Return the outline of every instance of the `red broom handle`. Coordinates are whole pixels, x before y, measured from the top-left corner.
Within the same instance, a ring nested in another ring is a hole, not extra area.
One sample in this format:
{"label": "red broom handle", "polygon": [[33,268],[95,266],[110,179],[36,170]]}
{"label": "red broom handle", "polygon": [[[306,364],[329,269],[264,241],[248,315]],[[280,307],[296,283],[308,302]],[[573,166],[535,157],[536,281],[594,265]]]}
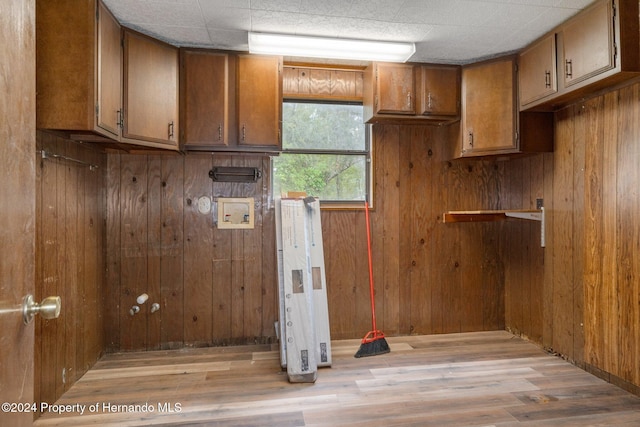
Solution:
{"label": "red broom handle", "polygon": [[375,337],[377,333],[376,322],[374,297],[374,283],[373,279],[372,256],[370,225],[369,210],[368,202],[365,199],[365,213],[367,233],[368,262],[369,270],[370,298],[371,297],[372,324],[372,329]]}

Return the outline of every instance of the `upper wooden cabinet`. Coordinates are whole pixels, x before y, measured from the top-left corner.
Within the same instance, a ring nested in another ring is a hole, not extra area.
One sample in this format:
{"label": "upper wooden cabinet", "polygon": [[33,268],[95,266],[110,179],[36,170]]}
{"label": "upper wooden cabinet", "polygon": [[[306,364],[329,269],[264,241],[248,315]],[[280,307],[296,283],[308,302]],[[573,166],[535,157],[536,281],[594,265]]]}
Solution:
{"label": "upper wooden cabinet", "polygon": [[103,129],[111,136],[119,137],[121,133],[122,111],[122,63],[121,28],[115,19],[102,3],[99,3],[97,20],[98,34],[97,45],[98,49],[97,86],[97,104],[96,111],[98,128]]}
{"label": "upper wooden cabinet", "polygon": [[262,147],[273,150],[281,147],[282,88],[282,58],[274,56],[250,55],[240,54],[238,58],[237,87],[237,114],[239,130],[238,141],[239,146],[255,148]]}
{"label": "upper wooden cabinet", "polygon": [[433,118],[444,117],[442,118],[458,117],[460,113],[460,88],[461,70],[459,66],[432,65],[421,65],[415,67],[416,83],[416,111],[418,115],[429,116]]}
{"label": "upper wooden cabinet", "polygon": [[373,77],[371,83],[373,91],[372,109],[374,115],[385,114],[415,115],[415,86],[413,65],[390,63],[373,63],[372,68]]}
{"label": "upper wooden cabinet", "polygon": [[[640,42],[639,9],[638,2],[621,0],[600,0],[559,26],[551,33],[524,50],[520,56],[520,109],[553,110],[568,104],[593,92],[637,76],[640,71],[640,50],[638,46]],[[550,73],[550,79],[540,73]],[[557,80],[557,91],[553,86]],[[557,68],[555,60],[550,58],[557,58]],[[545,82],[544,88],[540,82]],[[551,87],[546,86],[550,81]]]}
{"label": "upper wooden cabinet", "polygon": [[416,124],[423,123],[430,123],[435,120],[443,122],[457,120],[459,116],[460,67],[454,66],[422,65],[387,63],[373,63],[364,70],[364,86],[363,95],[364,117],[365,122],[370,123],[391,122]]}
{"label": "upper wooden cabinet", "polygon": [[[573,19],[567,22],[558,29],[558,37],[561,41],[562,53],[561,59],[560,78],[565,88],[575,85],[591,77],[605,72],[614,68],[616,52],[614,28],[614,11],[616,6],[612,0],[599,2]],[[636,12],[634,20],[638,21],[638,16]]]}
{"label": "upper wooden cabinet", "polygon": [[154,39],[132,31],[124,30],[124,100],[122,141],[160,148],[178,148],[179,117],[178,112],[179,60],[178,49]]}
{"label": "upper wooden cabinet", "polygon": [[38,128],[68,131],[71,138],[92,141],[106,141],[117,140],[120,136],[120,117],[122,101],[122,61],[120,25],[100,1],[89,1],[61,0],[53,2],[46,0],[38,0],[36,6],[36,32],[37,36],[36,73],[37,92],[36,97],[36,120]]}
{"label": "upper wooden cabinet", "polygon": [[519,113],[517,106],[517,77],[515,57],[511,56],[462,67],[462,107],[460,124],[451,125],[454,134],[452,143],[453,149],[452,157],[469,157],[550,151],[553,151],[553,115],[549,113]]}
{"label": "upper wooden cabinet", "polygon": [[490,154],[496,152],[515,151],[517,147],[516,121],[516,74],[514,61],[508,58],[500,60],[469,66],[462,69],[462,114],[461,118],[462,140],[461,156],[484,154]]}
{"label": "upper wooden cabinet", "polygon": [[550,34],[523,51],[520,55],[519,62],[520,63],[519,74],[520,106],[525,107],[541,99],[556,93],[558,89],[556,66],[556,38],[555,34]]}
{"label": "upper wooden cabinet", "polygon": [[181,119],[182,127],[181,141],[184,149],[193,150],[222,149],[234,146],[237,139],[237,128],[235,118],[235,72],[236,56],[225,53],[202,50],[181,50]]}
{"label": "upper wooden cabinet", "polygon": [[54,2],[38,0],[36,7],[36,41],[37,45],[36,70],[37,89],[36,102],[38,128],[65,131],[70,139],[115,144],[120,148],[132,146],[119,143],[132,144],[136,146],[178,150],[178,52],[176,48],[128,30],[124,34],[117,21],[100,1],[59,0]]}
{"label": "upper wooden cabinet", "polygon": [[188,150],[213,151],[243,151],[266,152],[279,151],[281,146],[282,82],[282,57],[237,54],[197,49],[183,49],[181,53],[181,121],[183,125],[181,138],[183,149]]}

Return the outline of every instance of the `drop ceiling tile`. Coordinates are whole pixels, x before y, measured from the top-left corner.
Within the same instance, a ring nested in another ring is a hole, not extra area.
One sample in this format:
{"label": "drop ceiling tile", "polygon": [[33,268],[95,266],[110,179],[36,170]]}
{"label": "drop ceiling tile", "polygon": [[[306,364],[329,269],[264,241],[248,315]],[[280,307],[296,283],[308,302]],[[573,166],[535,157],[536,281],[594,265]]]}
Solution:
{"label": "drop ceiling tile", "polygon": [[251,0],[251,9],[256,10],[264,10],[284,12],[300,12],[301,8],[301,0]]}
{"label": "drop ceiling tile", "polygon": [[104,0],[107,6],[122,24],[178,45],[206,47],[216,49],[247,50],[247,31],[279,32],[283,33],[417,42],[417,52],[413,61],[463,63],[521,49],[594,1],[589,0],[306,0]]}
{"label": "drop ceiling tile", "polygon": [[575,15],[578,11],[574,9],[564,8],[555,8],[547,11],[531,20],[529,23],[521,28],[522,31],[530,35],[531,42],[548,32],[552,30],[560,24]]}
{"label": "drop ceiling tile", "polygon": [[569,8],[578,10],[586,7],[595,2],[597,0],[560,0],[556,6],[558,7],[565,8]]}
{"label": "drop ceiling tile", "polygon": [[204,46],[212,44],[208,31],[203,27],[180,27],[160,25],[147,25],[143,28],[137,27],[134,23],[129,27],[135,30],[141,32],[175,46]]}
{"label": "drop ceiling tile", "polygon": [[170,26],[186,26],[204,27],[204,22],[200,8],[196,0],[180,0],[168,2],[164,1],[160,2],[156,1],[144,1],[126,2],[122,0],[111,0],[105,3],[109,9],[120,22],[126,24],[147,24],[151,26],[165,25]]}
{"label": "drop ceiling tile", "polygon": [[217,9],[207,4],[206,7],[203,3],[202,7],[203,7],[202,11],[205,23],[208,28],[215,28],[225,30],[240,30],[249,31],[251,27],[251,9],[235,8],[227,8]]}
{"label": "drop ceiling tile", "polygon": [[346,18],[336,17],[321,15],[306,14],[301,16],[296,29],[297,34],[328,37],[339,37],[339,35],[345,25],[350,25],[351,21]]}
{"label": "drop ceiling tile", "polygon": [[428,39],[430,32],[433,27],[432,25],[418,24],[412,24],[388,22],[374,22],[367,20],[365,25],[359,26],[345,26],[339,34],[339,37],[348,38],[364,38],[374,40],[409,42],[420,42]]}
{"label": "drop ceiling tile", "polygon": [[529,22],[552,9],[550,7],[536,6],[517,4],[504,4],[495,9],[494,13],[484,22],[483,26],[506,28],[519,28],[529,23]]}
{"label": "drop ceiling tile", "polygon": [[396,22],[395,17],[402,8],[404,2],[402,1],[374,0],[353,0],[349,2],[344,2],[345,6],[344,16],[356,17],[366,19],[371,19],[377,21]]}
{"label": "drop ceiling tile", "polygon": [[325,0],[321,1],[315,0],[301,0],[301,9],[304,13],[313,15],[336,16],[344,16],[345,11],[349,9],[348,2],[341,0]]}
{"label": "drop ceiling tile", "polygon": [[[227,8],[251,9],[251,4],[250,0],[197,0],[200,5],[201,9],[217,10],[221,10]],[[133,1],[129,0],[127,1]]]}
{"label": "drop ceiling tile", "polygon": [[244,51],[248,51],[248,35],[246,31],[227,30],[208,29],[209,37],[215,45],[217,49]]}
{"label": "drop ceiling tile", "polygon": [[296,13],[271,11],[267,10],[251,10],[251,31],[262,32],[272,32],[288,34],[295,34],[300,19],[300,15]]}
{"label": "drop ceiling tile", "polygon": [[433,3],[429,2],[427,6],[419,0],[407,0],[404,6],[397,16],[398,20],[402,22],[413,23],[422,23],[440,25],[471,26],[479,26],[484,24],[487,19],[491,16],[500,5],[499,4],[465,0],[435,0]]}

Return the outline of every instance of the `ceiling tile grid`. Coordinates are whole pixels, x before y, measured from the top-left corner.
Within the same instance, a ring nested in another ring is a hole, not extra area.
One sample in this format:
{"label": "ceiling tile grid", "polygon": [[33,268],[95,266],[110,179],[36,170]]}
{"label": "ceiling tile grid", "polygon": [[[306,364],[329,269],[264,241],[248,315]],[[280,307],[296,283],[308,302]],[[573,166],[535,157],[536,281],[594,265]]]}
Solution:
{"label": "ceiling tile grid", "polygon": [[416,42],[416,52],[410,61],[463,64],[519,50],[589,5],[594,0],[314,0],[103,0],[106,5],[123,25],[181,47],[200,47],[216,49],[248,51],[248,31],[393,41]]}

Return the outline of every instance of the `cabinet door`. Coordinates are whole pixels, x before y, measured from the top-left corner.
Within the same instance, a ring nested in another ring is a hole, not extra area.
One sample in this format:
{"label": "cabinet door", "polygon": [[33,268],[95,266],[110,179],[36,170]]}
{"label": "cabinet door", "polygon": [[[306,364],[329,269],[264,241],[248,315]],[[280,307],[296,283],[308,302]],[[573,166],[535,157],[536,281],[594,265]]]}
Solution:
{"label": "cabinet door", "polygon": [[375,85],[374,114],[400,114],[415,115],[415,95],[414,70],[412,65],[389,63],[377,63],[375,66]]}
{"label": "cabinet door", "polygon": [[234,94],[235,78],[234,57],[224,53],[220,53],[201,51],[183,51],[182,58],[181,114],[182,142],[186,148],[225,147],[230,146],[230,135],[235,135],[235,131],[230,128],[230,111],[235,112],[233,107],[235,103]]}
{"label": "cabinet door", "polygon": [[127,142],[133,142],[154,147],[165,148],[169,147],[177,149],[178,145],[178,50],[171,46],[134,32],[126,31],[124,38],[124,116],[123,139]]}
{"label": "cabinet door", "polygon": [[424,65],[416,68],[416,88],[417,110],[418,114],[422,115],[443,116],[458,116],[460,103],[460,67],[435,66]]}
{"label": "cabinet door", "polygon": [[521,53],[519,59],[519,77],[520,105],[524,107],[538,100],[553,94],[557,93],[556,50],[556,39],[555,32],[542,39]]}
{"label": "cabinet door", "polygon": [[468,67],[462,69],[462,156],[494,154],[504,152],[512,152],[517,150],[516,128],[517,130],[516,101],[515,62],[513,58],[507,58]]}
{"label": "cabinet door", "polygon": [[238,84],[237,91],[239,138],[239,146],[261,146],[273,148],[277,148],[281,146],[280,136],[282,107],[282,81],[281,77],[282,61],[281,57],[275,57],[255,55],[238,55]]}
{"label": "cabinet door", "polygon": [[599,3],[562,27],[559,33],[562,41],[563,52],[562,71],[564,87],[571,86],[615,67],[612,1],[604,1]]}
{"label": "cabinet door", "polygon": [[100,1],[98,14],[97,73],[97,126],[116,137],[120,134],[121,111],[122,105],[122,58],[121,29],[117,21]]}

